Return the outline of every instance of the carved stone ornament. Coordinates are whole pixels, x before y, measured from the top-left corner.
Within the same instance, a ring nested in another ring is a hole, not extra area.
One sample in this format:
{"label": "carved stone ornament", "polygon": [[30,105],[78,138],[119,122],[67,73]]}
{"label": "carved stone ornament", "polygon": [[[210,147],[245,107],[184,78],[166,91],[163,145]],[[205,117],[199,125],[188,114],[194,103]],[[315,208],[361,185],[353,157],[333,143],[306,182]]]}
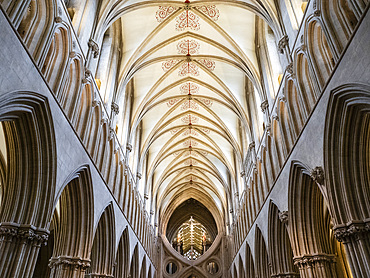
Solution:
{"label": "carved stone ornament", "polygon": [[322,185],[324,184],[324,171],[322,167],[318,166],[319,167],[315,167],[313,170],[312,169],[310,174],[312,179],[319,184]]}
{"label": "carved stone ornament", "polygon": [[142,178],[142,174],[138,172],[136,176],[137,176],[138,179],[141,179]]}
{"label": "carved stone ornament", "polygon": [[261,105],[261,109],[263,113],[267,110],[265,109],[268,109],[269,105],[267,100],[266,100],[262,102]]}
{"label": "carved stone ornament", "polygon": [[360,223],[352,223],[348,225],[339,225],[335,227],[334,228],[334,235],[336,239],[340,242],[348,242],[352,239],[354,240],[358,240],[363,238],[367,236],[370,232],[370,222],[362,222]]}
{"label": "carved stone ornament", "polygon": [[321,265],[324,263],[334,263],[335,261],[335,255],[329,254],[317,254],[313,255],[306,255],[299,257],[295,257],[294,260],[294,264],[297,265],[300,269],[313,266],[316,264]]}
{"label": "carved stone ornament", "polygon": [[119,113],[119,107],[117,103],[113,102],[112,101],[111,108],[112,112],[116,115],[120,114]]}
{"label": "carved stone ornament", "polygon": [[100,101],[96,99],[94,101],[93,99],[92,106],[95,107],[96,107],[100,105]]}
{"label": "carved stone ornament", "polygon": [[283,212],[279,212],[279,219],[282,223],[287,224],[288,220],[288,211],[281,211]]}
{"label": "carved stone ornament", "polygon": [[85,67],[84,76],[84,78],[82,80],[83,83],[87,83],[88,81],[88,79],[91,75],[92,77],[92,74],[90,70]]}
{"label": "carved stone ornament", "polygon": [[91,39],[89,39],[88,45],[90,49],[91,49],[93,54],[93,58],[95,59],[99,57],[99,47],[97,43]]}
{"label": "carved stone ornament", "polygon": [[60,16],[56,16],[58,17],[55,17],[55,22],[58,23],[62,23],[63,21],[61,17]]}
{"label": "carved stone ornament", "polygon": [[285,53],[284,52],[284,48],[287,46],[288,46],[289,41],[289,37],[286,35],[284,35],[279,41],[278,45],[278,49],[281,54]]}
{"label": "carved stone ornament", "polygon": [[46,245],[49,235],[49,231],[44,229],[38,229],[31,225],[21,225],[14,223],[2,223],[0,227],[0,242],[4,241],[13,242],[19,241],[25,244],[36,245],[40,246],[41,245]]}
{"label": "carved stone ornament", "polygon": [[127,143],[126,148],[130,153],[132,150],[132,145],[129,143]]}
{"label": "carved stone ornament", "polygon": [[290,64],[286,67],[286,71],[290,74],[293,75],[294,74],[294,70],[293,63],[288,63]]}
{"label": "carved stone ornament", "polygon": [[59,266],[66,267],[70,267],[74,269],[75,270],[81,270],[85,271],[89,266],[90,268],[90,260],[88,259],[83,259],[78,257],[60,256],[57,258],[54,257],[50,259],[49,267],[52,268],[56,268]]}

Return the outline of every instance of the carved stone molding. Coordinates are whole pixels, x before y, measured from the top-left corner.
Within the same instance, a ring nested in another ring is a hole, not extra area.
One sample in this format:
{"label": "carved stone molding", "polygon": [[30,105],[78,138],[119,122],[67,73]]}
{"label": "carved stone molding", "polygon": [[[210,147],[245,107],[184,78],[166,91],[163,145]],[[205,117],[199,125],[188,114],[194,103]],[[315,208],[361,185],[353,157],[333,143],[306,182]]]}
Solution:
{"label": "carved stone molding", "polygon": [[272,117],[273,120],[279,121],[279,119],[278,115],[274,114]]}
{"label": "carved stone molding", "polygon": [[370,222],[361,222],[359,223],[353,223],[346,225],[338,225],[334,227],[334,235],[336,239],[340,242],[348,242],[351,240],[359,240],[364,238],[368,236],[370,232]]}
{"label": "carved stone molding", "polygon": [[79,257],[61,256],[60,256],[56,258],[54,257],[50,259],[49,267],[52,268],[56,268],[59,266],[66,267],[70,267],[74,270],[80,270],[85,271],[89,266],[90,268],[90,260],[88,259],[83,259]]}
{"label": "carved stone molding", "polygon": [[96,278],[114,278],[114,276],[112,275],[103,274],[93,273],[89,273],[91,274],[86,274],[85,277]]}
{"label": "carved stone molding", "polygon": [[315,10],[314,12],[314,16],[317,17],[319,17],[321,15],[321,11],[319,10]]}
{"label": "carved stone molding", "polygon": [[286,35],[284,35],[279,41],[278,45],[278,49],[281,54],[285,53],[284,52],[284,49],[287,45],[288,47],[289,41],[289,37]]}
{"label": "carved stone molding", "polygon": [[311,171],[310,175],[313,180],[319,184],[322,185],[324,184],[324,179],[325,179],[324,175],[324,171],[322,167],[320,166],[318,166],[311,170]]}
{"label": "carved stone molding", "polygon": [[142,174],[138,172],[137,175],[136,175],[139,180],[142,178]]}
{"label": "carved stone molding", "polygon": [[88,45],[91,50],[92,50],[93,54],[93,58],[95,59],[99,57],[99,47],[97,43],[91,39],[89,39]]}
{"label": "carved stone molding", "polygon": [[13,223],[1,223],[0,230],[0,242],[4,241],[9,242],[21,242],[24,244],[41,246],[42,245],[46,245],[49,235],[49,231],[45,229],[39,229],[31,225],[24,225]]}
{"label": "carved stone molding", "polygon": [[120,114],[119,113],[119,107],[117,103],[113,102],[112,101],[111,108],[112,112],[116,115]]}
{"label": "carved stone molding", "polygon": [[76,57],[77,55],[78,54],[74,51],[71,51],[69,55],[70,58],[72,59]]}
{"label": "carved stone molding", "polygon": [[126,148],[129,152],[131,152],[133,147],[132,146],[130,143],[127,143]]}
{"label": "carved stone molding", "polygon": [[109,140],[113,139],[114,137],[115,131],[111,126],[109,129]]}
{"label": "carved stone molding", "polygon": [[267,100],[266,100],[262,102],[261,105],[261,109],[264,114],[267,108],[268,110],[269,105]]}
{"label": "carved stone molding", "polygon": [[94,101],[93,99],[92,106],[95,107],[96,107],[100,105],[100,101],[95,99]]}
{"label": "carved stone molding", "polygon": [[88,79],[91,75],[92,77],[92,75],[91,71],[87,68],[85,68],[84,74],[84,78],[82,80],[83,83],[87,83],[88,81]]}
{"label": "carved stone molding", "polygon": [[55,22],[58,23],[62,23],[63,21],[63,20],[60,16],[56,16],[58,17],[55,17]]}
{"label": "carved stone molding", "polygon": [[290,64],[286,67],[286,71],[291,75],[294,75],[294,70],[293,63],[289,63]]}
{"label": "carved stone molding", "polygon": [[299,257],[295,257],[294,260],[294,264],[298,266],[300,269],[304,268],[311,267],[315,266],[315,264],[331,263],[335,263],[335,255],[329,254],[317,254],[313,255],[306,255]]}
{"label": "carved stone molding", "polygon": [[288,222],[288,218],[289,214],[288,216],[288,211],[281,211],[283,212],[279,212],[279,219],[282,223],[287,224]]}

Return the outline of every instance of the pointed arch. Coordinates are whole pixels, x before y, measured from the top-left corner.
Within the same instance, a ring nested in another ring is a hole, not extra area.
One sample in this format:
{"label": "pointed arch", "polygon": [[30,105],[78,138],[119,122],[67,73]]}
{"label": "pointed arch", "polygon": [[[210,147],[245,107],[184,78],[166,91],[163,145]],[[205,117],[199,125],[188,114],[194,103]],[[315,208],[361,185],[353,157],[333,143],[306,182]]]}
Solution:
{"label": "pointed arch", "polygon": [[[0,97],[0,121],[2,125],[7,151],[7,159],[6,178],[2,186],[2,201],[0,209],[0,231],[11,230],[15,232],[3,236],[3,242],[0,246],[0,265],[9,265],[5,268],[0,268],[0,276],[7,277],[14,275],[21,277],[29,277],[33,272],[34,265],[40,245],[46,242],[49,234],[48,228],[52,213],[56,174],[56,151],[53,121],[47,100],[44,96],[31,92],[17,92],[4,93]],[[32,233],[36,236],[25,243],[18,237],[18,233]],[[24,259],[14,254],[24,253]],[[15,272],[9,273],[14,268]]]}
{"label": "pointed arch", "polygon": [[94,211],[92,182],[89,166],[82,166],[69,176],[61,193],[57,204],[54,211],[54,215],[59,215],[58,219],[55,226],[55,241],[53,255],[50,261],[50,267],[52,270],[50,277],[60,277],[61,274],[64,277],[72,277],[73,273],[81,276],[84,272],[86,267],[90,264],[89,253],[93,238],[93,211]]}
{"label": "pointed arch", "polygon": [[354,276],[361,277],[370,275],[370,268],[365,258],[370,258],[370,249],[360,246],[370,246],[369,232],[365,227],[369,225],[370,213],[369,201],[370,197],[369,178],[369,144],[370,138],[369,133],[370,127],[369,123],[370,115],[370,86],[361,84],[346,84],[333,90],[329,100],[325,126],[324,149],[326,150],[324,158],[330,209],[333,217],[336,238],[344,243],[348,252]]}
{"label": "pointed arch", "polygon": [[[328,277],[336,277],[344,272],[340,268],[340,263],[336,265],[336,261],[342,259],[337,256],[338,252],[332,242],[330,218],[326,202],[319,187],[310,176],[310,170],[300,162],[294,161],[292,163],[289,181],[289,220],[288,218],[294,257],[294,262],[299,268],[301,276],[305,277],[310,273],[316,276],[321,275]],[[351,277],[344,274],[342,277]]]}
{"label": "pointed arch", "polygon": [[111,202],[105,209],[101,216],[95,233],[93,245],[91,251],[90,259],[91,263],[90,267],[87,269],[86,274],[87,277],[95,277],[95,275],[100,275],[111,276],[113,271],[114,258],[115,240],[115,224],[113,204]]}
{"label": "pointed arch", "polygon": [[114,277],[121,278],[129,277],[128,276],[129,272],[130,258],[130,245],[128,228],[126,227],[123,232],[118,246],[118,250],[116,256],[116,265],[114,269]]}
{"label": "pointed arch", "polygon": [[269,206],[269,225],[268,229],[269,233],[269,256],[271,259],[271,271],[273,276],[286,275],[291,275],[291,277],[299,277],[299,272],[298,268],[294,265],[293,258],[293,253],[284,218],[280,219],[281,213],[275,204],[271,201]]}
{"label": "pointed arch", "polygon": [[255,248],[256,268],[256,272],[259,278],[267,278],[271,277],[270,269],[269,264],[269,258],[264,238],[261,231],[258,226],[257,228],[256,226],[255,237]]}
{"label": "pointed arch", "polygon": [[256,277],[255,274],[255,270],[254,261],[250,247],[248,243],[246,243],[245,252],[245,267],[246,277],[250,278],[251,277]]}

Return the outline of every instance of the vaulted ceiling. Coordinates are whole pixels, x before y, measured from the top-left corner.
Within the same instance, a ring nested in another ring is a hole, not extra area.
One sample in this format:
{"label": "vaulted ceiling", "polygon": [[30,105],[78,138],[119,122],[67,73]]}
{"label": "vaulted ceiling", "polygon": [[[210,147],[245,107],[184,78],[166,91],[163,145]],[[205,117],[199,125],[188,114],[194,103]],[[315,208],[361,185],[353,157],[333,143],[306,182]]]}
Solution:
{"label": "vaulted ceiling", "polygon": [[[256,126],[253,120],[263,117],[259,108],[263,94],[260,66],[256,49],[256,20],[262,19],[270,25],[274,32],[278,32],[276,22],[275,13],[269,1],[232,1],[135,1],[119,1],[106,7],[100,16],[105,19],[99,28],[104,31],[114,23],[121,37],[119,46],[120,54],[120,70],[117,74],[118,78],[116,99],[122,106],[127,105],[127,93],[130,97],[129,107],[121,108],[122,113],[118,121],[118,130],[128,130],[128,136],[122,135],[122,143],[132,145],[130,156],[130,166],[133,174],[140,173],[139,190],[147,201],[147,210],[153,210],[157,221],[167,221],[177,206],[187,199],[194,198],[207,206],[220,226],[227,216],[234,194],[243,187],[240,175],[245,154],[249,144],[256,139],[254,135],[262,133],[262,124]],[[257,114],[252,120],[249,99],[252,95],[258,110],[253,112]]]}

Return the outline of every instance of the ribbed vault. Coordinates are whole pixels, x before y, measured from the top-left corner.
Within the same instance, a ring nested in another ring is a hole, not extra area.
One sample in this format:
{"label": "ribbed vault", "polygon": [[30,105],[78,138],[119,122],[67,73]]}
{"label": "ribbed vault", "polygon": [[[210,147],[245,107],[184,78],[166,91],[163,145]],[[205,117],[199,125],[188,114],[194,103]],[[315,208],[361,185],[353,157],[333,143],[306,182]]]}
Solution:
{"label": "ribbed vault", "polygon": [[[280,31],[274,11],[268,0],[258,1],[247,0],[243,1],[131,1],[108,3],[101,14],[95,40],[102,41],[102,54],[106,42],[118,48],[119,71],[113,73],[118,80],[113,95],[105,94],[105,100],[118,104],[119,110],[115,128],[122,144],[128,151],[130,169],[147,210],[151,212],[153,224],[158,225],[160,234],[165,232],[172,213],[185,201],[192,197],[207,207],[214,218],[220,233],[232,220],[232,215],[236,200],[246,188],[240,174],[243,170],[243,161],[249,145],[259,139],[263,131],[263,114],[260,108],[262,102],[266,100],[256,40],[258,26],[271,30],[276,37],[280,37]],[[98,80],[103,89],[105,80]]]}

